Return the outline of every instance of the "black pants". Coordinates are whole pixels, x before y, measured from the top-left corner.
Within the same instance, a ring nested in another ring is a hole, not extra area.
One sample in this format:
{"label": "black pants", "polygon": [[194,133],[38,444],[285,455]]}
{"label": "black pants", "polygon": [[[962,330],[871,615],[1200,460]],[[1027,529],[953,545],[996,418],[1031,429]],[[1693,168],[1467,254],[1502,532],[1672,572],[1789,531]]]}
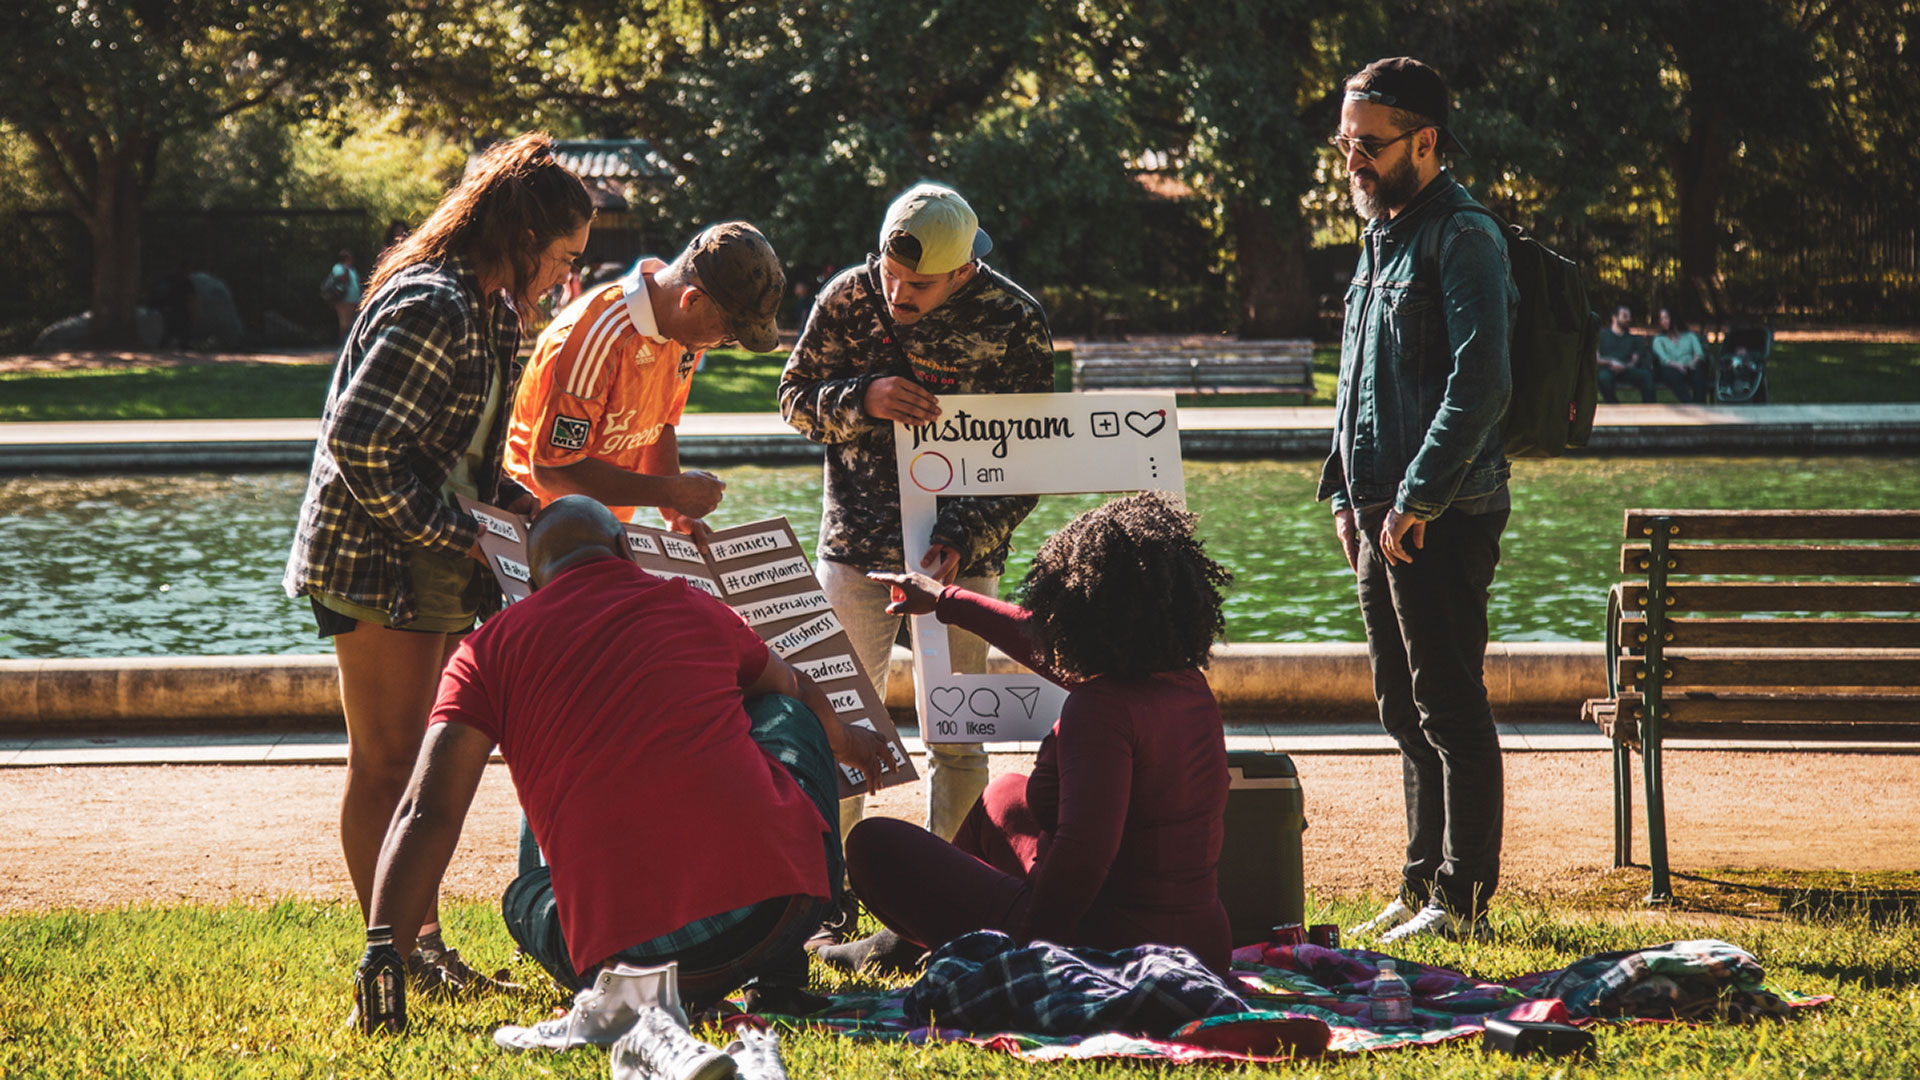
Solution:
{"label": "black pants", "polygon": [[1505,510],[1472,515],[1450,510],[1426,525],[1423,548],[1412,551],[1412,562],[1389,566],[1378,545],[1385,505],[1363,513],[1358,569],[1358,594],[1368,641],[1377,704],[1383,726],[1400,747],[1409,838],[1401,897],[1415,907],[1435,896],[1457,914],[1478,915],[1496,888],[1503,824],[1503,773],[1501,753],[1483,678],[1489,589],[1499,557],[1499,542],[1509,515]]}
{"label": "black pants", "polygon": [[1617,373],[1603,365],[1597,368],[1598,391],[1603,401],[1616,404],[1620,403],[1616,387],[1617,382],[1639,387],[1644,403],[1655,403],[1657,399],[1657,386],[1655,374],[1645,368],[1631,367]]}

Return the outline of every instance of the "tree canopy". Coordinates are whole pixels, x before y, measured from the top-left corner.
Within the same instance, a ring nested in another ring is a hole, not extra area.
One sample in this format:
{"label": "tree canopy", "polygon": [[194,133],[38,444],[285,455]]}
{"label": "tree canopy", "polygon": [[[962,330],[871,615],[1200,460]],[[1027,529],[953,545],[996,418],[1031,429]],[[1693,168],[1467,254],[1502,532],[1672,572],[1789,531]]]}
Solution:
{"label": "tree canopy", "polygon": [[516,7],[475,0],[317,0],[297,6],[246,0],[19,0],[0,54],[0,123],[27,143],[50,188],[92,236],[96,325],[109,335],[126,333],[141,272],[140,216],[169,157],[164,153],[255,111],[278,124],[325,122],[340,140],[371,122],[466,142],[543,126],[563,134],[647,138],[675,167],[678,179],[638,211],[675,236],[718,217],[754,218],[795,264],[845,264],[870,249],[885,201],[919,178],[943,179],[967,193],[996,237],[999,261],[1059,304],[1097,295],[1076,317],[1140,296],[1165,309],[1184,295],[1214,297],[1207,319],[1252,336],[1311,332],[1323,310],[1325,250],[1356,233],[1338,160],[1326,149],[1344,76],[1376,56],[1415,53],[1448,77],[1468,155],[1454,164],[1476,193],[1584,260],[1606,288],[1712,292],[1731,268],[1758,288],[1801,289],[1853,272],[1791,261],[1794,247],[1828,242],[1803,221],[1872,218],[1887,235],[1878,302],[1916,285],[1911,249],[1920,161],[1920,0],[1593,0],[1570,8],[1550,0],[1128,0],[942,0],[909,8],[879,0],[600,0]]}

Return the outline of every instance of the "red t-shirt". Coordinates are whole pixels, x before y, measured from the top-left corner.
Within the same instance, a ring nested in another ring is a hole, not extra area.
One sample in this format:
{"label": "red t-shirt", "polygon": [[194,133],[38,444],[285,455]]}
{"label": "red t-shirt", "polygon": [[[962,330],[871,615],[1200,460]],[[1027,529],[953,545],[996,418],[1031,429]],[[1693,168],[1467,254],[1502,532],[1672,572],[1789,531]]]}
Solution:
{"label": "red t-shirt", "polygon": [[828,896],[822,818],[789,773],[751,741],[741,690],[762,674],[770,652],[733,611],[683,582],[654,576],[623,560],[608,558],[577,565],[489,622],[462,644],[448,664],[430,723],[460,722],[494,739],[508,765],[524,812],[551,868],[560,921],[577,971],[583,971],[617,952],[709,916],[784,895]]}

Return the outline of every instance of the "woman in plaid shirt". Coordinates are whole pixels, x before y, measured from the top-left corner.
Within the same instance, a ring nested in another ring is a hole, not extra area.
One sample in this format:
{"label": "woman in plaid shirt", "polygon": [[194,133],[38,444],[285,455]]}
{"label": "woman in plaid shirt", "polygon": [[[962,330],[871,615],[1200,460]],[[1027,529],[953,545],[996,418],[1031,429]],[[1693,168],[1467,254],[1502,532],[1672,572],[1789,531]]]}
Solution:
{"label": "woman in plaid shirt", "polygon": [[[498,590],[479,555],[477,522],[453,501],[460,494],[494,505],[531,509],[532,497],[500,475],[521,319],[536,297],[560,282],[583,253],[594,209],[581,181],[555,161],[548,136],[531,133],[488,150],[418,229],[384,253],[337,362],[283,586],[290,596],[309,596],[321,637],[334,637],[349,741],[347,780],[341,814],[342,847],[364,914],[383,837],[410,776],[444,662]],[[430,915],[410,967],[430,988],[483,989],[490,983],[441,945],[436,913]]]}

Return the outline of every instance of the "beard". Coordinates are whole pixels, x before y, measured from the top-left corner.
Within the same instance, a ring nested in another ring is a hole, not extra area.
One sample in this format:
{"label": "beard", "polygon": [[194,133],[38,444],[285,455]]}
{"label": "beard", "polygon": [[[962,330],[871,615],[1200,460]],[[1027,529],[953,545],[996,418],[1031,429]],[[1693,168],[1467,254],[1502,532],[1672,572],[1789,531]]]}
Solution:
{"label": "beard", "polygon": [[[1383,175],[1371,167],[1363,166],[1349,176],[1349,186],[1351,202],[1358,215],[1367,220],[1377,220],[1406,205],[1419,193],[1418,178],[1410,158],[1405,158]],[[1373,180],[1374,186],[1371,194],[1359,183],[1363,177]]]}

